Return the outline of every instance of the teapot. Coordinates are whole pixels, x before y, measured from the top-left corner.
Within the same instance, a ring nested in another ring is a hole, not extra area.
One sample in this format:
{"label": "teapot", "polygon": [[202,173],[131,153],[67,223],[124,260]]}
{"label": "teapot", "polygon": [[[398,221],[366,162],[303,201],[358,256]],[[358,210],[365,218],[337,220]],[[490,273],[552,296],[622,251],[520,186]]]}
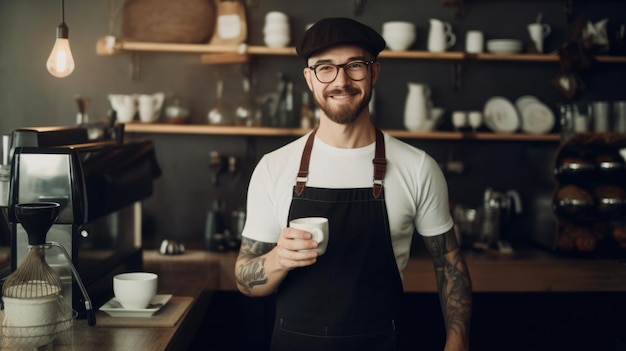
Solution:
{"label": "teapot", "polygon": [[430,27],[427,46],[428,46],[428,51],[433,52],[443,52],[454,45],[456,41],[456,37],[452,30],[450,23],[446,22],[436,19],[430,19]]}
{"label": "teapot", "polygon": [[433,131],[442,120],[444,109],[432,107],[432,102],[430,98],[431,91],[429,86],[424,84],[408,82],[408,93],[405,104],[404,119],[404,124],[407,129],[411,131]]}
{"label": "teapot", "polygon": [[133,94],[128,95],[122,94],[108,94],[108,100],[110,101],[112,108],[116,111],[117,121],[124,123],[132,121],[137,111],[137,96]]}

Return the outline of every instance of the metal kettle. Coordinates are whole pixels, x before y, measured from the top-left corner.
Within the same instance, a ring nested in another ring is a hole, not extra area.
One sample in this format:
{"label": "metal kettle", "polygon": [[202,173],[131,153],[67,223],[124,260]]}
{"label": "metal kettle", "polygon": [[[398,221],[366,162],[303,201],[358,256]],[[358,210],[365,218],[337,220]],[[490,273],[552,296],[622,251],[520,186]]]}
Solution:
{"label": "metal kettle", "polygon": [[487,188],[484,194],[483,209],[484,213],[483,230],[483,236],[484,240],[490,243],[495,243],[499,241],[506,227],[515,214],[520,214],[522,210],[521,198],[518,192],[514,190],[498,191],[492,188]]}

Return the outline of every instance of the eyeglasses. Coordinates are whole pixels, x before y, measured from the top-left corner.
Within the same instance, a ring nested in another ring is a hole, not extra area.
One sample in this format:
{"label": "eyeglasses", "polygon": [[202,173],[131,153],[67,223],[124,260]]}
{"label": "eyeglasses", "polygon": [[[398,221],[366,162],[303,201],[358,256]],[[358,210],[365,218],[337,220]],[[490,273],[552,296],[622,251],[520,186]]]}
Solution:
{"label": "eyeglasses", "polygon": [[306,68],[313,70],[318,81],[325,84],[333,82],[336,78],[338,76],[339,68],[343,68],[349,78],[354,81],[361,81],[366,77],[369,65],[375,62],[375,60],[368,61],[353,61],[343,64],[338,65],[327,63],[320,63]]}

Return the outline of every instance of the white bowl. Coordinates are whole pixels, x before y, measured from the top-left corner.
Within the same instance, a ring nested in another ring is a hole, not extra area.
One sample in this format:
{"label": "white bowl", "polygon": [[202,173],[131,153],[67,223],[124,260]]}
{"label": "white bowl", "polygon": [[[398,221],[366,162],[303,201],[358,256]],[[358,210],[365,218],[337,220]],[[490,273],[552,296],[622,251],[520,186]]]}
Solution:
{"label": "white bowl", "polygon": [[522,51],[522,42],[518,40],[510,39],[495,39],[487,41],[487,51],[494,53],[516,53]]}
{"label": "white bowl", "polygon": [[158,278],[157,274],[145,272],[136,272],[132,273],[124,273],[113,276],[113,288],[115,296],[125,309],[134,310],[138,310],[145,309],[157,292]]}
{"label": "white bowl", "polygon": [[386,42],[388,48],[393,51],[403,51],[408,49],[415,42],[416,34],[415,26],[412,22],[394,21],[393,21],[383,23],[382,35]]}

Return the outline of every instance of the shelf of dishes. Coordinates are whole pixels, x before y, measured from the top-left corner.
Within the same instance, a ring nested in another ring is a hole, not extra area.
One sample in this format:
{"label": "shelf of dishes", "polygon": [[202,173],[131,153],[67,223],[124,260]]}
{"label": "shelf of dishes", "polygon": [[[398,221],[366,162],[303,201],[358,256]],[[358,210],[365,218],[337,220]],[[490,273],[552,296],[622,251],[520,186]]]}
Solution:
{"label": "shelf of dishes", "polygon": [[[133,122],[125,124],[125,131],[133,133],[176,134],[226,135],[237,136],[301,136],[310,131],[310,129],[292,128],[257,127],[222,126],[194,124],[150,123]],[[394,137],[405,139],[453,140],[481,140],[504,141],[533,141],[560,142],[562,137],[558,134],[529,134],[525,133],[455,132],[450,131],[416,132],[405,130],[384,130]]]}
{"label": "shelf of dishes", "polygon": [[[294,47],[273,48],[242,44],[236,46],[230,45],[190,44],[145,42],[131,41],[105,37],[98,40],[96,46],[96,53],[101,56],[108,56],[123,52],[170,52],[203,54],[203,61],[209,63],[215,60],[215,55],[227,55],[224,57],[235,62],[239,62],[244,60],[250,55],[295,56],[296,52]],[[425,51],[397,51],[385,50],[380,53],[379,58],[446,60],[455,61],[467,59],[472,59],[490,61],[517,61],[540,62],[559,62],[559,57],[555,53],[547,54],[517,54],[491,53],[471,54],[459,51],[443,52],[436,53]],[[615,63],[626,63],[626,56],[612,56],[605,55],[594,57],[598,62]]]}

